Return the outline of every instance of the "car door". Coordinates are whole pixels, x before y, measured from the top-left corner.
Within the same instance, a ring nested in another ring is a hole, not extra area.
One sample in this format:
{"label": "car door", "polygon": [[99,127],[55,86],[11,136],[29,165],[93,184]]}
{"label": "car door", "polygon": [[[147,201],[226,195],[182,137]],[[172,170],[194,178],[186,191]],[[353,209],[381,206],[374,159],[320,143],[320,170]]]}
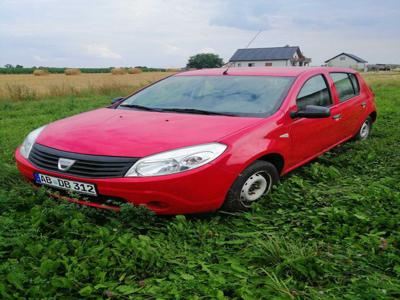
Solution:
{"label": "car door", "polygon": [[[312,119],[304,118],[295,118],[290,120],[290,128],[291,150],[290,158],[288,164],[294,167],[320,154],[320,153],[334,145],[338,141],[338,137],[336,133],[336,121],[331,117]],[[291,110],[300,110],[307,105],[315,105],[329,107],[333,107],[333,100],[326,76],[323,74],[318,74],[310,77],[305,82],[297,95],[295,105]],[[331,109],[331,115],[337,112]]]}
{"label": "car door", "polygon": [[335,105],[336,113],[335,117],[338,127],[338,132],[343,140],[348,138],[355,134],[359,128],[360,124],[360,120],[366,108],[367,103],[366,102],[365,95],[360,94],[360,85],[355,74],[344,72],[332,72],[329,73],[334,85],[333,94],[337,104]]}

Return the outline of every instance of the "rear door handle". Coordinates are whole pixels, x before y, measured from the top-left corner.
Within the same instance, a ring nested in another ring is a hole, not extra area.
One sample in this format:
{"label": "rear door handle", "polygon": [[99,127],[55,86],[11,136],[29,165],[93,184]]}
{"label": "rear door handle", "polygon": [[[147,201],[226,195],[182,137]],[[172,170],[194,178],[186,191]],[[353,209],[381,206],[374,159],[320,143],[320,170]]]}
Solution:
{"label": "rear door handle", "polygon": [[362,107],[365,108],[367,104],[364,100],[361,104]]}
{"label": "rear door handle", "polygon": [[332,117],[334,120],[340,120],[341,118],[341,114],[337,114]]}

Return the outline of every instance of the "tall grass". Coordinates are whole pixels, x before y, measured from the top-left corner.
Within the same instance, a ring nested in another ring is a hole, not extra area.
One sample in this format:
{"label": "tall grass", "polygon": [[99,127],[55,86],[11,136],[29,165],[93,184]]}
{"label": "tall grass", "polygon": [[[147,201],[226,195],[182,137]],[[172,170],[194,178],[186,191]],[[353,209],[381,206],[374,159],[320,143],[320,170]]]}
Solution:
{"label": "tall grass", "polygon": [[[68,96],[114,94],[126,95],[138,88],[142,87],[147,84],[160,79],[171,74],[167,72],[147,72],[145,73],[138,73],[134,76],[113,76],[110,74],[82,74],[79,76],[67,76],[59,74],[52,74],[43,78],[41,76],[37,77],[30,75],[0,75],[0,101],[21,101],[41,99],[45,97],[55,97]],[[76,74],[75,69],[71,73]]]}
{"label": "tall grass", "polygon": [[34,100],[38,98],[37,94],[34,90],[30,88],[25,85],[17,84],[6,84],[3,91],[1,89],[2,94],[8,95],[9,98],[13,101],[25,101]]}

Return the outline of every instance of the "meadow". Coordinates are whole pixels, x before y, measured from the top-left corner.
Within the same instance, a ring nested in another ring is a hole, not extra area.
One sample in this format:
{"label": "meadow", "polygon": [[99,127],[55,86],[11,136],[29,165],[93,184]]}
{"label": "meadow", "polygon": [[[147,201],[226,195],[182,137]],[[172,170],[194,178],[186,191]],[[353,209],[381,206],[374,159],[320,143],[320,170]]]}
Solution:
{"label": "meadow", "polygon": [[[283,178],[278,187],[247,213],[235,216],[216,213],[188,216],[157,217],[146,210],[125,205],[120,213],[106,212],[58,201],[48,197],[44,190],[35,190],[18,175],[13,158],[13,152],[28,132],[46,123],[87,110],[108,105],[112,97],[119,96],[125,88],[104,91],[66,94],[38,93],[42,86],[37,82],[38,97],[31,99],[3,99],[0,103],[0,295],[1,299],[72,299],[77,298],[100,299],[106,298],[121,299],[400,299],[400,75],[392,73],[384,74],[364,74],[374,90],[378,107],[378,117],[370,140],[362,142],[347,142]],[[109,80],[120,80],[132,90],[143,83],[128,82],[129,75],[115,76],[105,74]],[[55,75],[43,76],[43,86]],[[157,79],[159,75],[153,74],[144,81]],[[5,77],[0,74],[0,85],[4,86]],[[19,77],[13,83],[22,83],[25,77]],[[81,80],[86,75],[80,75],[70,80]]]}

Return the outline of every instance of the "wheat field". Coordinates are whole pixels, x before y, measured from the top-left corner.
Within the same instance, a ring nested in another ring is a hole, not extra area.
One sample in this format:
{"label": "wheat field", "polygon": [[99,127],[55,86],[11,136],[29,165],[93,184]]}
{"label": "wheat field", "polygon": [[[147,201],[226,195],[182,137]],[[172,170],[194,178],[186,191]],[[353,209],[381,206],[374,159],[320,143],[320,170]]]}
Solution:
{"label": "wheat field", "polygon": [[22,75],[0,75],[0,100],[10,100],[14,101],[33,100],[39,99],[45,97],[52,97],[72,95],[75,96],[87,94],[106,94],[119,92],[123,95],[143,86],[172,74],[174,72],[145,72],[138,74],[134,74],[114,75],[110,73],[82,74],[75,76],[67,76],[63,74],[51,74],[44,76]]}
{"label": "wheat field", "polygon": [[[48,74],[40,76],[14,74],[12,75],[0,75],[0,101],[15,101],[34,100],[47,97],[70,96],[116,94],[125,95],[137,89],[157,80],[161,79],[175,73],[173,72],[145,72],[137,74],[122,74],[102,73],[80,74],[73,76],[67,76],[64,74]],[[396,84],[400,81],[400,72],[367,72],[369,73],[361,73],[368,83],[377,86]]]}

